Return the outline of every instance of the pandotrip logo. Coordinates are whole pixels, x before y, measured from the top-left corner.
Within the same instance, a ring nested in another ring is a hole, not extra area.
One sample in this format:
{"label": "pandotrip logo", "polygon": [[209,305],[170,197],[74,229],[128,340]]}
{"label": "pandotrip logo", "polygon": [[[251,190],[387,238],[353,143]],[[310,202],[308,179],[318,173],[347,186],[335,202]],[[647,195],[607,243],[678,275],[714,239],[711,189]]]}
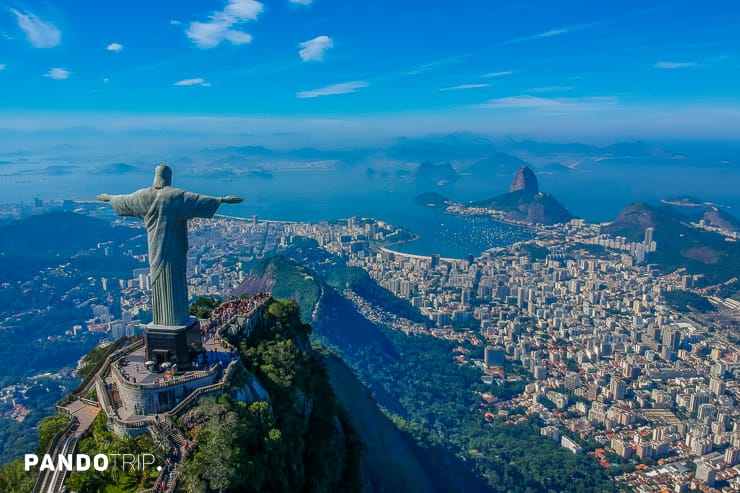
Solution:
{"label": "pandotrip logo", "polygon": [[[99,454],[91,456],[84,454],[61,454],[55,457],[48,454],[41,456],[34,454],[24,454],[24,467],[27,472],[37,465],[40,471],[87,471],[91,469],[101,472],[113,470],[134,471],[143,471],[154,465],[156,460],[154,455],[149,453],[139,454]],[[162,467],[157,465],[156,470],[161,471]]]}

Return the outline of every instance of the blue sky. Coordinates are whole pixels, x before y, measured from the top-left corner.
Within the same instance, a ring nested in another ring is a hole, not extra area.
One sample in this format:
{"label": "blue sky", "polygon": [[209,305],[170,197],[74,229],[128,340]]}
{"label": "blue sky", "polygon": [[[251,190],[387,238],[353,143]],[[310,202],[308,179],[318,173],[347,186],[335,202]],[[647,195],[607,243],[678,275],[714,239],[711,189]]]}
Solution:
{"label": "blue sky", "polygon": [[731,1],[610,2],[576,1],[464,1],[240,0],[158,1],[145,2],[39,1],[0,2],[0,128],[32,129],[87,125],[110,129],[147,127],[228,131],[236,126],[245,130],[403,133],[469,130],[493,133],[570,138],[601,135],[609,138],[651,136],[736,138],[740,132],[740,6]]}

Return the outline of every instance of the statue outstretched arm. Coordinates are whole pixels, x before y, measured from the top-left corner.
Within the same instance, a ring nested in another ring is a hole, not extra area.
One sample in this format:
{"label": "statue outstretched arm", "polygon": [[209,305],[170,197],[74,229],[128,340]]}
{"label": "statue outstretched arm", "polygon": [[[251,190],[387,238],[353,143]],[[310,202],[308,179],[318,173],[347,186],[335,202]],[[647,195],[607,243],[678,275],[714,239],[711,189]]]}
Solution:
{"label": "statue outstretched arm", "polygon": [[244,198],[236,196],[232,195],[231,195],[220,197],[221,203],[232,204],[237,204],[243,202]]}
{"label": "statue outstretched arm", "polygon": [[142,218],[146,213],[151,202],[146,200],[147,190],[145,189],[130,194],[122,195],[114,195],[103,193],[96,196],[97,199],[104,202],[110,203],[117,215],[122,216],[130,216]]}
{"label": "statue outstretched arm", "polygon": [[213,196],[185,191],[183,195],[182,207],[179,212],[181,217],[187,219],[197,217],[212,218],[219,206],[223,203],[232,204],[236,204],[243,201],[242,197],[232,196]]}

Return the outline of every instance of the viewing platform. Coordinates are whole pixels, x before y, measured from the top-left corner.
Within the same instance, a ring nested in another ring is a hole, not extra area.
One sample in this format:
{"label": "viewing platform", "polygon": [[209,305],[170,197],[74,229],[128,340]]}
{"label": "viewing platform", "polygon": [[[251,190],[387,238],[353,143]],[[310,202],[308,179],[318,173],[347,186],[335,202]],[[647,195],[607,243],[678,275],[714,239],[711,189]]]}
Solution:
{"label": "viewing platform", "polygon": [[95,378],[95,385],[98,401],[108,417],[112,430],[119,435],[135,435],[146,432],[146,427],[154,421],[157,415],[175,412],[183,409],[201,395],[221,392],[239,359],[238,350],[227,341],[228,337],[239,334],[247,336],[260,319],[263,306],[271,297],[270,293],[261,293],[252,297],[229,300],[215,308],[210,319],[201,321],[200,350],[194,354],[189,369],[180,371],[175,363],[158,363],[148,359],[144,341],[140,340],[127,347],[103,366]]}

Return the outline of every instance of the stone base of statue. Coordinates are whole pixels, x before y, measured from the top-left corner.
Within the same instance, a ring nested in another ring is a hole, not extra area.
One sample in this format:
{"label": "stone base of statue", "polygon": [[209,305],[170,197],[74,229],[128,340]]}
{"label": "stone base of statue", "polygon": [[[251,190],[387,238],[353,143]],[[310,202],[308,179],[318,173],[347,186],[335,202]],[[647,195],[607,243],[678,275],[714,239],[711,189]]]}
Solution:
{"label": "stone base of statue", "polygon": [[145,327],[144,338],[147,358],[158,365],[165,363],[177,364],[178,370],[188,370],[191,366],[191,356],[201,350],[201,337],[199,320],[192,316],[187,325],[175,326],[158,325],[151,323]]}

